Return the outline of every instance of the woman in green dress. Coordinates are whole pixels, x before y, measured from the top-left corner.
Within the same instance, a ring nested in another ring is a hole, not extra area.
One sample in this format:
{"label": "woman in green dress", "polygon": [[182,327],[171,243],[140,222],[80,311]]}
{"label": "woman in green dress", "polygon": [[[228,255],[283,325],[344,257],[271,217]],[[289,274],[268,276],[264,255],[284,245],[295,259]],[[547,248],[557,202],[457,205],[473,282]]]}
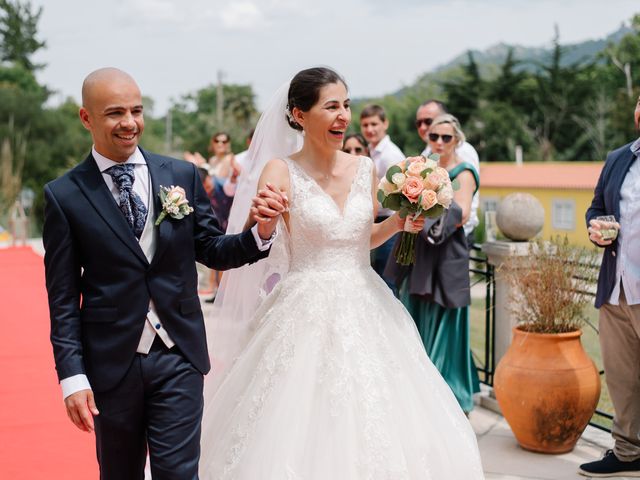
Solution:
{"label": "woman in green dress", "polygon": [[472,198],[479,186],[479,175],[473,166],[461,160],[456,153],[456,147],[466,141],[457,118],[445,113],[434,120],[428,134],[431,151],[440,155],[439,163],[459,185],[450,208],[438,220],[426,220],[424,229],[416,241],[416,259],[414,265],[407,267],[398,266],[393,258],[389,261],[386,272],[400,285],[400,299],[414,319],[429,356],[451,388],[463,410],[468,413],[473,407],[473,394],[479,391],[479,382],[470,347],[469,307],[470,303],[469,256],[467,242],[463,226],[470,216]]}

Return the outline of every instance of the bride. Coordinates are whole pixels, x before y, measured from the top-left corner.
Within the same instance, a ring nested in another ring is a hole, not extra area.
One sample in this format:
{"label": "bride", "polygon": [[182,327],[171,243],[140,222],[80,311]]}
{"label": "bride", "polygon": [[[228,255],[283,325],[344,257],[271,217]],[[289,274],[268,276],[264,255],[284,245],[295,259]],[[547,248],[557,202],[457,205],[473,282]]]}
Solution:
{"label": "bride", "polygon": [[[281,152],[272,151],[259,179],[259,191],[251,210],[256,221],[270,222],[288,203],[270,259],[253,266],[221,295],[221,303],[244,311],[255,295],[249,296],[246,281],[261,286],[263,300],[251,316],[252,331],[241,351],[226,373],[207,380],[202,434],[201,479],[292,480],[402,479],[465,480],[484,479],[475,436],[456,399],[427,356],[413,320],[370,266],[369,251],[403,228],[405,222],[395,215],[380,224],[373,224],[377,203],[375,199],[377,179],[371,159],[341,152],[344,135],[351,119],[346,83],[337,73],[325,67],[300,71],[264,113],[254,136],[254,159],[276,138]],[[216,356],[216,343],[226,341],[212,333],[212,353]],[[407,222],[407,230],[421,229],[422,221]],[[226,361],[214,358],[214,367],[224,368]],[[296,147],[297,131],[303,134],[302,147]],[[280,280],[268,296],[275,274]],[[223,322],[227,315],[217,315],[216,322]],[[227,280],[233,283],[234,271]]]}

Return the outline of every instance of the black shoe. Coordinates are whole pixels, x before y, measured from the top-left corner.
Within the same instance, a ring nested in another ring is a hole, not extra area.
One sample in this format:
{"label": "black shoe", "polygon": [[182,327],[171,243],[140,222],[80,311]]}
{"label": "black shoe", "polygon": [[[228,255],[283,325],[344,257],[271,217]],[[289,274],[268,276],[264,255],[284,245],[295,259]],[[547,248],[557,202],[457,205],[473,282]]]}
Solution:
{"label": "black shoe", "polygon": [[613,477],[629,477],[640,478],[640,459],[628,462],[625,462],[618,459],[612,450],[607,450],[603,458],[593,462],[582,464],[578,471],[581,475],[598,478]]}
{"label": "black shoe", "polygon": [[204,300],[205,303],[214,303],[216,297],[215,293],[213,296],[209,298]]}

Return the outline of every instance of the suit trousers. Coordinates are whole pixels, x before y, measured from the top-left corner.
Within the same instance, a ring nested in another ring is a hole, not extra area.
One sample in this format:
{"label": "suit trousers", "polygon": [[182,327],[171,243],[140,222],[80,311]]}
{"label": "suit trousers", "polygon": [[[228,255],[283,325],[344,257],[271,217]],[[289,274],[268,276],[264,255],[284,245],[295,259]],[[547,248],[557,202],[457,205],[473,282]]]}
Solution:
{"label": "suit trousers", "polygon": [[148,355],[137,354],[124,378],[114,389],[104,392],[95,392],[95,399],[99,414],[95,419],[96,444],[101,480],[143,480],[148,444],[152,477],[155,480],[192,480],[198,478],[198,465],[200,450],[201,421],[203,408],[203,376],[191,363],[186,360],[177,347],[168,350],[157,336]]}
{"label": "suit trousers", "polygon": [[640,305],[628,305],[624,296],[624,292],[620,291],[619,306],[606,303],[600,308],[599,323],[599,335],[606,380],[614,410],[614,417],[612,434],[615,441],[614,452],[621,461],[632,461],[640,458]]}

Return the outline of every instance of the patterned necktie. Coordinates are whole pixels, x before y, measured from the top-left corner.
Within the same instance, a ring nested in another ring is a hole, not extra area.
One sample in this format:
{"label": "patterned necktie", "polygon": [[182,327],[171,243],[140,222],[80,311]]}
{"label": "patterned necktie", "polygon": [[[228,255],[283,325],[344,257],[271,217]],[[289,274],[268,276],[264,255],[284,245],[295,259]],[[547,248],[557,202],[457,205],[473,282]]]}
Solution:
{"label": "patterned necktie", "polygon": [[133,191],[132,187],[135,179],[134,168],[134,164],[118,164],[106,170],[113,180],[119,191],[119,207],[124,216],[136,237],[139,240],[143,232],[148,211],[141,198]]}

